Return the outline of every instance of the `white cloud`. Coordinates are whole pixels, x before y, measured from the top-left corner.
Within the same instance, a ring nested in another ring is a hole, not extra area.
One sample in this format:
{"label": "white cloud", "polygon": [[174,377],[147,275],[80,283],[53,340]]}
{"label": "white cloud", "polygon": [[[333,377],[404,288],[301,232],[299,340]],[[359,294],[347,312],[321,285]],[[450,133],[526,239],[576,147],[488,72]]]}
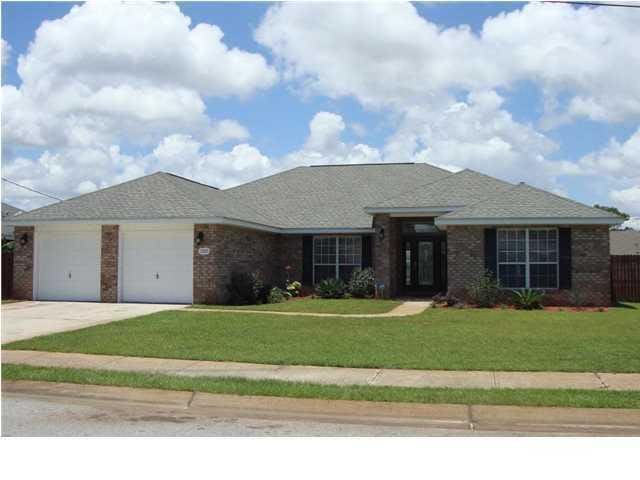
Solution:
{"label": "white cloud", "polygon": [[640,127],[625,142],[621,143],[615,139],[611,139],[608,146],[599,151],[591,153],[581,158],[579,162],[580,167],[584,169],[586,173],[594,175],[605,175],[618,178],[637,179],[640,184]]}
{"label": "white cloud", "polygon": [[640,43],[640,12],[611,8],[575,8],[569,5],[527,4],[522,9],[488,19],[478,35],[465,26],[442,28],[420,16],[412,4],[404,3],[369,3],[329,4],[298,2],[272,6],[254,36],[277,56],[287,78],[297,81],[305,89],[333,97],[352,96],[368,107],[388,106],[402,111],[415,105],[428,106],[437,105],[454,90],[473,91],[513,86],[519,80],[533,81],[544,93],[547,110],[544,125],[549,126],[580,116],[600,121],[617,121],[640,117],[640,51],[629,46]]}
{"label": "white cloud", "polygon": [[631,217],[630,219],[622,223],[618,228],[621,229],[629,229],[633,230],[640,231],[640,217]]}
{"label": "white cloud", "polygon": [[75,7],[63,18],[45,22],[39,28],[27,52],[18,58],[18,73],[22,81],[20,87],[2,86],[4,100],[2,129],[5,142],[21,145],[51,148],[83,147],[119,143],[124,139],[140,144],[153,144],[172,132],[188,133],[215,144],[247,138],[247,130],[232,120],[214,121],[208,117],[203,99],[208,96],[245,98],[258,90],[273,86],[278,76],[262,55],[228,47],[223,41],[223,33],[217,25],[201,24],[191,27],[191,21],[174,3],[116,2],[89,2]]}
{"label": "white cloud", "polygon": [[11,45],[2,38],[0,38],[0,47],[1,61],[1,65],[3,66],[7,65],[8,62],[11,56],[11,53],[12,49]]}
{"label": "white cloud", "polygon": [[142,159],[147,172],[160,170],[172,172],[204,183],[223,188],[229,187],[273,173],[274,167],[272,161],[253,146],[246,144],[238,144],[228,151],[214,149],[205,152],[203,144],[186,135],[172,135],[167,137],[154,149],[152,153]]}
{"label": "white cloud", "polygon": [[341,137],[346,127],[343,118],[339,114],[321,111],[314,116],[309,125],[309,135],[302,149],[291,153],[285,156],[281,163],[283,167],[290,168],[301,165],[324,164],[339,164],[374,163],[382,161],[382,156],[379,150],[364,144],[352,144],[344,142]]}
{"label": "white cloud", "polygon": [[635,186],[621,190],[613,190],[610,195],[611,199],[615,202],[616,207],[633,215],[640,215],[640,185]]}
{"label": "white cloud", "polygon": [[584,156],[576,163],[580,170],[579,174],[586,176],[595,180],[602,195],[608,192],[608,196],[616,206],[635,215],[640,215],[640,155],[640,127],[628,138],[623,143],[614,138],[610,140],[608,145],[602,149]]}

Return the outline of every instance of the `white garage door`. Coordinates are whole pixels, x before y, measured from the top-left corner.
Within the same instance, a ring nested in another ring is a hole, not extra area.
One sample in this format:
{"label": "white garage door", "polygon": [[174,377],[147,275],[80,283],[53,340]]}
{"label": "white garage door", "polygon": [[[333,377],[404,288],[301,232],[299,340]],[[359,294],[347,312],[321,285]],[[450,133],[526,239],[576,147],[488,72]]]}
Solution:
{"label": "white garage door", "polygon": [[94,226],[83,228],[70,226],[66,228],[47,229],[43,227],[37,227],[35,234],[36,242],[36,288],[35,295],[37,300],[100,301],[100,253],[101,243],[100,226]]}
{"label": "white garage door", "polygon": [[122,253],[120,266],[122,283],[121,302],[180,303],[192,303],[193,277],[193,225],[164,227],[160,226],[132,226],[122,225],[121,247]]}

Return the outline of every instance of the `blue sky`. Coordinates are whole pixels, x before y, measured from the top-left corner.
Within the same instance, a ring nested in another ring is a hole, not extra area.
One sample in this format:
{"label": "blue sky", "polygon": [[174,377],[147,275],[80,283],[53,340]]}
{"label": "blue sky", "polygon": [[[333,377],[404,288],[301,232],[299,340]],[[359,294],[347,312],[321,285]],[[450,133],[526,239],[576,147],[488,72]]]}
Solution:
{"label": "blue sky", "polygon": [[[3,175],[27,185],[66,198],[162,168],[224,187],[301,164],[394,161],[425,161],[454,169],[468,167],[512,181],[524,181],[588,203],[614,204],[640,215],[640,155],[639,56],[627,47],[638,42],[639,12],[617,9],[517,3],[337,5],[185,2],[164,9],[150,4],[132,10],[130,5],[91,6],[69,3],[2,3],[3,70]],[[26,208],[38,207],[46,200],[4,184],[2,199]],[[160,17],[166,26],[159,38],[148,32]],[[53,21],[36,40],[36,31],[46,21]],[[23,57],[24,71],[17,73],[18,58]],[[216,46],[204,56],[193,52]],[[198,36],[194,33],[198,24],[207,25]]]}

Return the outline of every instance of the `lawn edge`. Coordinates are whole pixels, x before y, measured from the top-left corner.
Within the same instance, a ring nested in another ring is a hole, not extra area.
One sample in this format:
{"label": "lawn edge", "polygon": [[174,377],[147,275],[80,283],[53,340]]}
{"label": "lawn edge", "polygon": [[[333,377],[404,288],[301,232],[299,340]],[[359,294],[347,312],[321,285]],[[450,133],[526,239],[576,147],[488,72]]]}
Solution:
{"label": "lawn edge", "polygon": [[2,364],[2,381],[41,381],[45,382],[127,387],[249,396],[388,402],[416,404],[491,405],[542,407],[595,408],[640,409],[640,391],[623,391],[560,389],[462,389],[457,388],[364,386],[344,386],[274,380],[256,380],[233,377],[216,378],[208,377],[188,377],[173,375],[57,367],[39,367],[22,364]]}

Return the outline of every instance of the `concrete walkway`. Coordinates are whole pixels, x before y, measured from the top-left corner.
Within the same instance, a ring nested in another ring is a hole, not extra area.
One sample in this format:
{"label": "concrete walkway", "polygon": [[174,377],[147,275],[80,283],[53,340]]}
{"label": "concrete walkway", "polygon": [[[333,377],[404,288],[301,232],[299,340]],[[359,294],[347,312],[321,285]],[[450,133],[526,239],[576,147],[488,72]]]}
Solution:
{"label": "concrete walkway", "polygon": [[273,311],[263,310],[252,310],[224,308],[209,309],[201,308],[188,308],[187,310],[191,312],[220,312],[273,314],[278,315],[301,316],[326,317],[357,317],[364,318],[387,317],[401,317],[419,314],[431,307],[433,302],[429,301],[406,301],[388,312],[376,314],[346,314],[324,313],[294,312]]}
{"label": "concrete walkway", "polygon": [[194,377],[232,377],[261,380],[273,380],[338,385],[360,385],[414,387],[484,388],[574,389],[627,391],[640,389],[640,374],[632,373],[616,374],[608,373],[530,372],[452,371],[409,370],[279,365],[150,358],[12,350],[4,350],[2,354],[2,364],[25,364],[34,366],[53,367],[84,368],[114,371],[139,372]]}
{"label": "concrete walkway", "polygon": [[1,310],[2,344],[37,336],[73,330],[166,310],[174,310],[183,308],[187,305],[123,303],[73,302],[31,301],[2,304]]}

